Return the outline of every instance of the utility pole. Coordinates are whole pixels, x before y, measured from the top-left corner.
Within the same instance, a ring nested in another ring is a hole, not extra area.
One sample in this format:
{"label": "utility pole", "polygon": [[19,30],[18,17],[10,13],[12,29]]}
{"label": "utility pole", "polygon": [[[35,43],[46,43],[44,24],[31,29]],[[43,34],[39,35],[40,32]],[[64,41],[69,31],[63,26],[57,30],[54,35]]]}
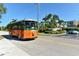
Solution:
{"label": "utility pole", "polygon": [[37,12],[37,16],[38,26],[38,30],[39,28],[39,11],[40,7],[39,9],[39,3],[36,4]]}
{"label": "utility pole", "polygon": [[39,3],[37,3],[37,19],[39,23]]}

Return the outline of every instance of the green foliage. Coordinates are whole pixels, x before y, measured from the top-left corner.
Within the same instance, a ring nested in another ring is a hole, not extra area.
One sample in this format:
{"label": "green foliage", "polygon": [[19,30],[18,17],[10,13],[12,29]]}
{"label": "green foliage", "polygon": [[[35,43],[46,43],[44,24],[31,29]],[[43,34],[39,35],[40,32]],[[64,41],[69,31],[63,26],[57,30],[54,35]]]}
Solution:
{"label": "green foliage", "polygon": [[57,23],[61,24],[65,22],[63,20],[58,20],[60,21]]}
{"label": "green foliage", "polygon": [[5,26],[1,26],[0,29],[0,30],[4,31],[2,30],[6,30],[6,27]]}
{"label": "green foliage", "polygon": [[57,23],[55,19],[52,18],[51,21],[51,28],[56,28],[57,27]]}
{"label": "green foliage", "polygon": [[52,17],[52,14],[49,14],[42,19],[43,20],[45,21],[48,20]]}
{"label": "green foliage", "polygon": [[60,34],[64,33],[64,31],[52,31],[52,34]]}
{"label": "green foliage", "polygon": [[11,24],[16,22],[18,20],[16,19],[12,19],[11,23],[10,21]]}
{"label": "green foliage", "polygon": [[2,18],[2,14],[5,14],[6,12],[6,7],[5,9],[4,4],[0,3],[0,18]]}
{"label": "green foliage", "polygon": [[45,30],[44,33],[51,34],[61,34],[65,32],[64,30],[56,31],[51,31]]}
{"label": "green foliage", "polygon": [[[42,20],[44,21],[40,23],[40,29],[39,27],[40,32],[48,33],[53,34],[59,34],[65,32],[63,31],[52,31],[53,28],[57,28],[59,24],[60,25],[64,24],[64,21],[58,18],[60,17],[57,15],[47,14],[49,15],[45,16]],[[52,30],[49,30],[50,29]]]}
{"label": "green foliage", "polygon": [[70,27],[63,29],[67,31],[71,30],[75,30],[79,31],[79,28],[75,27]]}
{"label": "green foliage", "polygon": [[55,15],[49,14],[43,18],[44,22],[41,24],[40,22],[40,25],[43,25],[39,28],[43,27],[44,29],[44,27],[48,29],[49,28],[56,28],[57,26],[57,24],[59,21],[60,20],[58,15]]}
{"label": "green foliage", "polygon": [[18,20],[16,19],[12,19],[12,20],[6,27],[7,30],[9,28],[15,25],[12,24],[14,23]]}
{"label": "green foliage", "polygon": [[59,16],[57,15],[53,15],[53,19],[55,20],[59,20]]}

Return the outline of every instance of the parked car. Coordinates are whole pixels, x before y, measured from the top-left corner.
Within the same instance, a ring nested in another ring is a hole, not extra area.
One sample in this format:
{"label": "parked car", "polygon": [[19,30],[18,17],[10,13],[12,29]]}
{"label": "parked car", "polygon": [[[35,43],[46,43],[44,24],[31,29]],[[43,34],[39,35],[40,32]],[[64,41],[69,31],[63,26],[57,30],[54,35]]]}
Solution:
{"label": "parked car", "polygon": [[67,31],[67,34],[79,34],[79,31],[75,30],[71,30]]}

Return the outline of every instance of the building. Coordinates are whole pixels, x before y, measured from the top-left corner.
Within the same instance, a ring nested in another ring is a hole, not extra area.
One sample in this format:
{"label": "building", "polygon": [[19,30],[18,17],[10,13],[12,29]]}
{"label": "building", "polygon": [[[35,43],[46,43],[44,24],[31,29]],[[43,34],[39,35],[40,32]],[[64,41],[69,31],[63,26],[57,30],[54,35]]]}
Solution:
{"label": "building", "polygon": [[73,22],[74,26],[78,27],[77,26],[79,25],[79,21],[75,21]]}
{"label": "building", "polygon": [[67,27],[77,27],[79,25],[79,21],[75,20],[71,20],[73,21],[66,21]]}

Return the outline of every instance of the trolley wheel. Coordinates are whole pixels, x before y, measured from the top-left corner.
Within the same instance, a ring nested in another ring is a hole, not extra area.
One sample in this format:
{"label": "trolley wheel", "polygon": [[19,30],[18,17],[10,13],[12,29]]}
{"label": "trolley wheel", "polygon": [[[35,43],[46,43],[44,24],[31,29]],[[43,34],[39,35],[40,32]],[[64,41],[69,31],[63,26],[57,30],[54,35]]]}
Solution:
{"label": "trolley wheel", "polygon": [[22,39],[21,36],[18,36],[18,39],[21,40]]}
{"label": "trolley wheel", "polygon": [[18,36],[18,39],[20,39],[20,36]]}

